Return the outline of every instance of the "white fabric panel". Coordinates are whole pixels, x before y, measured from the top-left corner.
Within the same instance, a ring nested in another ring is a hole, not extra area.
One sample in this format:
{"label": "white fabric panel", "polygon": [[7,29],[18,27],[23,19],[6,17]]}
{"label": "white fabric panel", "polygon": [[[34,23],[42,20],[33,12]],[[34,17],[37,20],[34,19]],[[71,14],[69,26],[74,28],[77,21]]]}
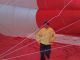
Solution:
{"label": "white fabric panel", "polygon": [[37,8],[37,1],[35,0],[0,0],[0,4],[9,5],[11,5],[20,7],[31,8]]}
{"label": "white fabric panel", "polygon": [[32,33],[33,32],[37,29],[36,20],[36,15],[37,9],[21,8],[17,7],[9,6],[3,5],[5,6],[1,5],[0,6],[2,6],[2,8],[0,8],[0,33],[1,33],[12,36],[25,36]]}

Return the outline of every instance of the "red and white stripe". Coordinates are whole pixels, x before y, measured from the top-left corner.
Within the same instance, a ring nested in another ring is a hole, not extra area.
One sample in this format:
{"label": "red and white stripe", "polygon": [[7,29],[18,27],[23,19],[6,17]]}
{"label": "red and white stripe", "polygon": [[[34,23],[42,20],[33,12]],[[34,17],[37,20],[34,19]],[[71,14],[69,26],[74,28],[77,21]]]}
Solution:
{"label": "red and white stripe", "polygon": [[[64,7],[64,5],[65,7],[67,3],[68,4],[70,0],[0,0],[0,33],[1,33],[12,36],[26,36],[30,34],[36,30],[37,29],[39,29],[37,28],[43,25],[44,18],[45,19],[50,20],[50,19],[59,14],[59,13]],[[62,12],[57,18],[53,19],[49,22],[51,27],[53,27],[55,30],[56,31],[61,28],[66,26],[78,20],[79,20],[80,14],[80,3],[79,3],[80,1],[78,0],[72,0],[72,1]],[[80,33],[80,21],[66,28],[65,29],[58,32],[56,33]]]}

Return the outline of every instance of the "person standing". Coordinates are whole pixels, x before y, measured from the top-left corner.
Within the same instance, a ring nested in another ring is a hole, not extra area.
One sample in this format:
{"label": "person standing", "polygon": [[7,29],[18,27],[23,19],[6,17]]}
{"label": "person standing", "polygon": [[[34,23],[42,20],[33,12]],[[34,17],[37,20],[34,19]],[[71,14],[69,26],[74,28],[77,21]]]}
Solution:
{"label": "person standing", "polygon": [[36,39],[39,44],[40,42],[40,60],[45,60],[46,59],[45,56],[49,59],[50,59],[51,49],[51,44],[54,42],[55,38],[55,32],[49,25],[48,21],[46,20],[44,20],[44,27],[39,30],[36,34]]}

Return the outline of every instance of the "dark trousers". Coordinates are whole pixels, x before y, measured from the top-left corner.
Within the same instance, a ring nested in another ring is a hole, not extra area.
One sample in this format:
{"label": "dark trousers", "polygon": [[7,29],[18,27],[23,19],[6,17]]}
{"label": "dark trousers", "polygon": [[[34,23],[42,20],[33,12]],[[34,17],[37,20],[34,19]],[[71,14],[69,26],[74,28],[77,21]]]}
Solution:
{"label": "dark trousers", "polygon": [[39,59],[44,60],[45,60],[45,56],[47,56],[48,60],[50,57],[51,49],[51,45],[48,45],[40,44],[40,54],[41,58]]}

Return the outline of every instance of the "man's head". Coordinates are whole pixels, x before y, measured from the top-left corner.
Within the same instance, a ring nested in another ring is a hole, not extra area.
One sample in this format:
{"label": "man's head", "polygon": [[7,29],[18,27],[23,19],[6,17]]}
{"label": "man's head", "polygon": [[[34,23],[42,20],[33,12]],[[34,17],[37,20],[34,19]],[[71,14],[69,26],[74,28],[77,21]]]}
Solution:
{"label": "man's head", "polygon": [[44,27],[47,28],[49,27],[49,24],[47,20],[44,20]]}

